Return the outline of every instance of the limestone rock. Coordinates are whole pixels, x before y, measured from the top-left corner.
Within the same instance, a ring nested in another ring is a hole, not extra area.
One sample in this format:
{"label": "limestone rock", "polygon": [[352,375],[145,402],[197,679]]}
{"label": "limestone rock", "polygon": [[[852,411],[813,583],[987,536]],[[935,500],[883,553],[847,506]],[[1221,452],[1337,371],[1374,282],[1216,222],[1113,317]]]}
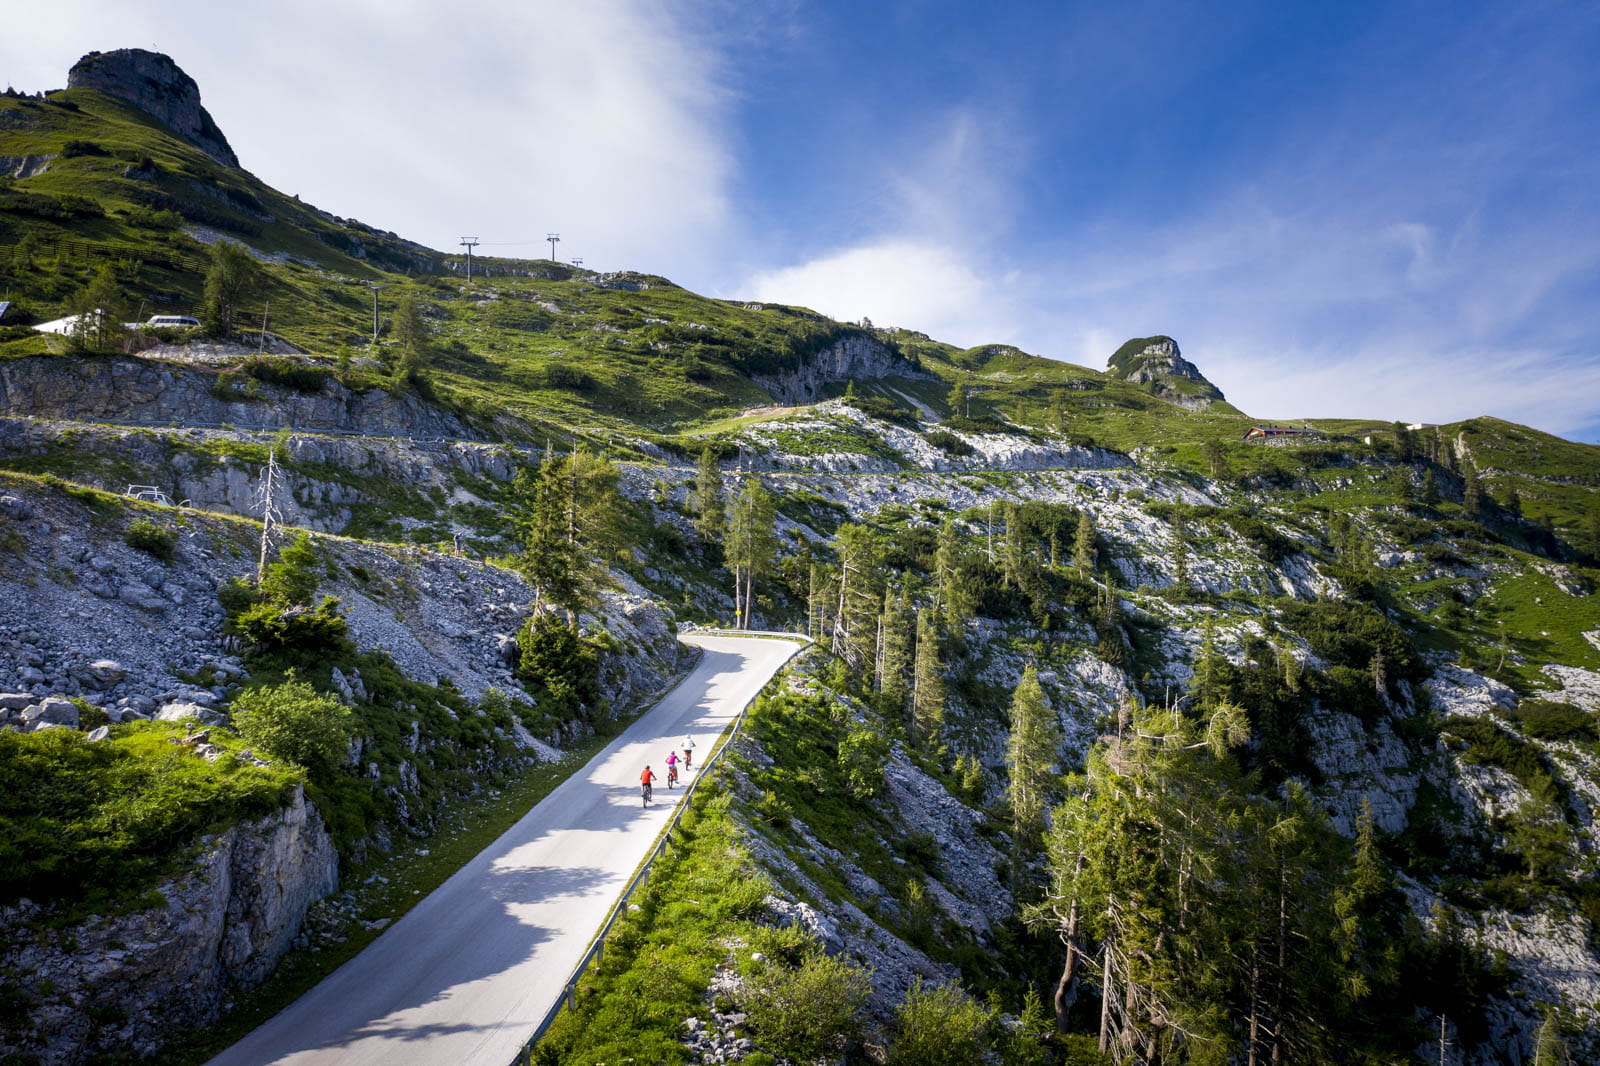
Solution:
{"label": "limestone rock", "polygon": [[239,161],[219,127],[202,105],[198,85],[169,56],[140,49],[120,49],[109,52],[91,52],[79,59],[68,74],[68,87],[95,89],[132,104],[158,120],[180,137],[225,166],[239,168]]}

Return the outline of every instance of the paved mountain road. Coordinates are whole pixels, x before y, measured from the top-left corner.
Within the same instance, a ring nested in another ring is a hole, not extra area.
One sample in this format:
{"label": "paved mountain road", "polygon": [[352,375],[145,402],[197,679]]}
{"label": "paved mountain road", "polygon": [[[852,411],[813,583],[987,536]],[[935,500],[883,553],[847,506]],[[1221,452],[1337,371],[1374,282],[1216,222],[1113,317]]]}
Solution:
{"label": "paved mountain road", "polygon": [[[553,1004],[628,880],[649,852],[684,790],[666,790],[664,756],[692,734],[702,758],[741,709],[797,650],[797,642],[693,633],[684,639],[705,648],[703,659],[676,688],[499,838],[359,953],[306,994],[214,1059],[209,1066],[440,1066],[506,1066]],[[651,808],[641,807],[638,777],[646,763],[661,775]]]}

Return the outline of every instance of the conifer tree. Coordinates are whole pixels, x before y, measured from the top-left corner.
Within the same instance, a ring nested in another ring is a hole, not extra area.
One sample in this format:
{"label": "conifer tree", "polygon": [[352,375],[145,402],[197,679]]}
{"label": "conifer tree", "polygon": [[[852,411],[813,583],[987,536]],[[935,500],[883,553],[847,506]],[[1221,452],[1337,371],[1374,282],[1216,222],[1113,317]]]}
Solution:
{"label": "conifer tree", "polygon": [[1478,475],[1473,464],[1469,460],[1464,463],[1462,472],[1463,482],[1463,501],[1462,508],[1464,516],[1469,519],[1475,519],[1480,516],[1481,506],[1481,492]]}
{"label": "conifer tree", "polygon": [[1080,574],[1085,576],[1096,566],[1096,536],[1093,522],[1087,510],[1080,511],[1073,543],[1073,562]]}
{"label": "conifer tree", "polygon": [[413,293],[407,292],[401,296],[393,317],[392,334],[396,344],[396,353],[392,373],[393,384],[401,386],[417,381],[427,365],[430,352],[429,330]]}
{"label": "conifer tree", "polygon": [[960,535],[952,518],[946,517],[941,525],[936,542],[934,577],[935,605],[942,624],[947,629],[955,631],[971,616],[976,607],[975,598],[965,571],[963,546]]}
{"label": "conifer tree", "polygon": [[875,659],[877,643],[877,627],[882,584],[879,568],[882,549],[869,527],[847,522],[835,533],[834,544],[839,560],[839,580],[831,646],[831,650],[857,669],[871,669]]}
{"label": "conifer tree", "polygon": [[950,389],[947,396],[947,400],[951,417],[967,417],[970,403],[967,387],[958,381]]}
{"label": "conifer tree", "polygon": [[1425,472],[1421,501],[1426,506],[1432,508],[1438,506],[1442,499],[1435,473],[1431,467]]}
{"label": "conifer tree", "polygon": [[912,708],[912,735],[917,744],[928,751],[936,747],[942,730],[945,710],[945,695],[944,668],[939,643],[938,624],[931,611],[924,609],[917,616],[915,661],[913,675]]}
{"label": "conifer tree", "polygon": [[1044,816],[1049,798],[1049,785],[1059,753],[1061,734],[1056,717],[1047,703],[1035,669],[1029,665],[1014,691],[1010,710],[1011,724],[1007,752],[1010,780],[1009,794],[1014,838],[1019,844],[1036,839],[1044,827]]}
{"label": "conifer tree", "polygon": [[755,580],[769,570],[776,555],[778,545],[775,529],[776,503],[756,476],[748,476],[734,501],[730,514],[724,565],[734,573],[736,616],[736,628],[750,628]]}
{"label": "conifer tree", "polygon": [[720,544],[727,531],[726,507],[723,481],[716,454],[708,445],[701,451],[697,465],[694,490],[690,502],[696,534],[703,545]]}
{"label": "conifer tree", "polygon": [[580,448],[563,457],[547,456],[533,482],[525,516],[517,522],[524,532],[524,549],[518,567],[535,587],[536,609],[545,602],[567,613],[570,623],[576,625],[578,613],[593,603],[606,576],[606,563],[619,546],[621,498],[617,488],[620,474],[615,465]]}
{"label": "conifer tree", "polygon": [[69,336],[74,346],[83,351],[107,351],[126,331],[122,321],[127,317],[127,303],[110,267],[103,264],[96,270],[86,287],[72,303],[72,311],[77,317]]}
{"label": "conifer tree", "polygon": [[225,336],[233,332],[244,302],[259,292],[263,282],[262,269],[243,248],[232,241],[222,240],[212,246],[211,261],[205,280],[201,316],[207,332],[215,336]]}
{"label": "conifer tree", "polygon": [[1585,528],[1585,550],[1590,560],[1600,564],[1600,493],[1592,498]]}
{"label": "conifer tree", "polygon": [[902,582],[897,589],[886,591],[880,625],[881,636],[877,688],[895,708],[903,709],[910,692],[910,675],[913,664],[914,623],[908,591]]}

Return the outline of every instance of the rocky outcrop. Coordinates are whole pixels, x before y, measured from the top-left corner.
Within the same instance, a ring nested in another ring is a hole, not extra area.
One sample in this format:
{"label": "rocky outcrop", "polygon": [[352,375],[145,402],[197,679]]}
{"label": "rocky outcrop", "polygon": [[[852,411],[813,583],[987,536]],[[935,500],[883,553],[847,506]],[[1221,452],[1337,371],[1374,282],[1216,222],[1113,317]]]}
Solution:
{"label": "rocky outcrop", "polygon": [[157,119],[178,136],[225,166],[238,168],[240,164],[225,136],[202,104],[198,84],[167,55],[139,49],[120,49],[109,52],[91,52],[82,57],[69,71],[68,87],[94,89],[127,102]]}
{"label": "rocky outcrop", "polygon": [[[515,473],[516,453],[505,446],[459,441],[422,441],[303,434],[285,443],[286,461],[279,465],[287,491],[278,503],[285,523],[325,532],[343,532],[360,504],[380,504],[401,511],[415,511],[422,496],[434,495],[468,507],[484,503],[462,485],[508,481]],[[78,456],[76,480],[121,493],[130,481],[158,486],[176,501],[186,501],[195,508],[258,516],[257,492],[266,448],[274,443],[270,434],[243,434],[221,430],[89,426],[63,421],[0,418],[0,457],[72,452]],[[253,446],[261,461],[244,459],[239,444]]]}
{"label": "rocky outcrop", "polygon": [[119,421],[273,429],[288,427],[310,430],[431,439],[472,436],[461,421],[410,395],[399,395],[380,389],[354,393],[330,376],[318,392],[307,394],[248,378],[227,386],[217,376],[185,365],[125,357],[74,359],[31,357],[0,362],[0,415],[19,415],[85,421]]}
{"label": "rocky outcrop", "polygon": [[51,163],[57,156],[53,154],[32,154],[17,156],[0,155],[0,173],[16,179],[24,179],[42,174],[47,171]]}
{"label": "rocky outcrop", "polygon": [[13,974],[25,974],[28,992],[8,1005],[13,1020],[0,1034],[0,1057],[27,1057],[44,1064],[73,1064],[115,1050],[149,1056],[176,1029],[215,1022],[231,992],[261,983],[289,947],[311,903],[337,888],[337,854],[321,816],[298,789],[280,812],[205,839],[192,869],[159,887],[160,905],[113,917],[91,919],[47,936],[37,935],[48,910],[28,900],[0,912],[0,954]]}
{"label": "rocky outcrop", "polygon": [[1158,336],[1127,341],[1109,359],[1108,372],[1114,377],[1135,384],[1148,385],[1156,395],[1188,409],[1201,410],[1226,399],[1221,390],[1207,380],[1194,364],[1183,358],[1176,342],[1171,337]]}
{"label": "rocky outcrop", "polygon": [[773,375],[753,375],[752,380],[770,393],[776,402],[784,404],[803,404],[815,402],[823,396],[825,385],[847,381],[861,381],[895,377],[932,381],[937,380],[868,334],[848,334],[822,351],[810,357],[797,369]]}

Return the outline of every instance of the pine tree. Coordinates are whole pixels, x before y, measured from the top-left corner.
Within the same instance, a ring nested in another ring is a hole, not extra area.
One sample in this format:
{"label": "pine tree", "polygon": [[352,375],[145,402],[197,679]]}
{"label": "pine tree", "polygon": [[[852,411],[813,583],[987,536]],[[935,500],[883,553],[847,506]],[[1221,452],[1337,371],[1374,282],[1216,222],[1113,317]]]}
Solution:
{"label": "pine tree", "polygon": [[902,582],[897,589],[886,591],[880,625],[881,636],[877,686],[887,702],[898,709],[903,709],[910,692],[909,680],[913,662],[914,623],[908,591]]}
{"label": "pine tree", "polygon": [[396,386],[403,386],[417,382],[424,372],[430,353],[429,330],[414,295],[408,292],[401,296],[393,317],[392,334],[396,343],[396,352],[391,379]]}
{"label": "pine tree", "polygon": [[971,618],[976,606],[974,593],[967,577],[964,547],[953,519],[947,517],[941,525],[936,542],[934,571],[935,603],[942,625],[948,630],[957,631],[966,620]]}
{"label": "pine tree", "polygon": [[205,280],[201,317],[207,332],[218,337],[232,334],[244,302],[258,293],[263,283],[263,274],[259,265],[242,247],[230,241],[222,240],[212,246],[211,261]]}
{"label": "pine tree", "polygon": [[778,544],[775,529],[776,503],[756,476],[744,478],[744,483],[731,509],[724,565],[734,573],[736,614],[736,628],[747,629],[751,624],[755,580],[769,570],[776,555]]}
{"label": "pine tree", "polygon": [[879,571],[881,547],[871,528],[847,522],[835,533],[834,544],[839,560],[839,582],[831,649],[854,668],[870,670],[875,659],[878,615],[881,598],[882,581]]}
{"label": "pine tree", "polygon": [[950,388],[947,397],[947,401],[951,417],[959,418],[966,417],[969,411],[970,401],[967,388],[964,384],[958,382]]}
{"label": "pine tree", "polygon": [[1205,442],[1202,446],[1202,456],[1213,478],[1221,478],[1229,472],[1229,468],[1227,452],[1223,444],[1218,440],[1213,439]]}
{"label": "pine tree", "polygon": [[938,625],[932,613],[926,609],[918,612],[912,698],[912,732],[914,741],[927,751],[937,746],[943,725],[945,709],[945,695],[944,668],[939,643]]}
{"label": "pine tree", "polygon": [[1080,511],[1073,543],[1073,563],[1081,575],[1087,575],[1096,566],[1096,536],[1093,522],[1087,510]]}
{"label": "pine tree", "polygon": [[106,352],[126,331],[123,321],[127,316],[127,303],[110,267],[103,264],[97,269],[84,289],[72,303],[72,311],[77,317],[69,336],[75,347],[82,351]]}
{"label": "pine tree", "polygon": [[1019,843],[1034,840],[1044,829],[1044,815],[1049,798],[1049,785],[1059,753],[1061,734],[1056,717],[1048,705],[1034,667],[1028,666],[1014,691],[1010,710],[1011,726],[1007,750],[1007,759],[1010,772],[1010,798],[1014,839]]}
{"label": "pine tree", "polygon": [[700,452],[695,477],[695,487],[690,499],[694,528],[702,545],[721,544],[726,532],[727,523],[723,481],[716,454],[708,445]]}
{"label": "pine tree", "polygon": [[1432,508],[1438,506],[1442,498],[1434,471],[1431,467],[1426,472],[1424,478],[1421,502],[1426,506]]}
{"label": "pine tree", "polygon": [[428,327],[414,295],[408,291],[400,297],[392,321],[391,334],[395,342],[395,356],[391,378],[397,386],[416,382],[427,366],[431,348]]}
{"label": "pine tree", "polygon": [[536,607],[545,602],[566,613],[575,626],[578,613],[593,604],[607,575],[606,563],[620,545],[621,498],[618,489],[620,474],[615,465],[580,448],[563,457],[547,456],[531,486],[531,498],[517,523],[524,532],[524,549],[517,565],[535,588]]}
{"label": "pine tree", "polygon": [[1464,516],[1469,519],[1475,519],[1480,516],[1481,508],[1481,492],[1478,475],[1472,462],[1468,461],[1464,464],[1462,473],[1463,481],[1463,501],[1462,508]]}

